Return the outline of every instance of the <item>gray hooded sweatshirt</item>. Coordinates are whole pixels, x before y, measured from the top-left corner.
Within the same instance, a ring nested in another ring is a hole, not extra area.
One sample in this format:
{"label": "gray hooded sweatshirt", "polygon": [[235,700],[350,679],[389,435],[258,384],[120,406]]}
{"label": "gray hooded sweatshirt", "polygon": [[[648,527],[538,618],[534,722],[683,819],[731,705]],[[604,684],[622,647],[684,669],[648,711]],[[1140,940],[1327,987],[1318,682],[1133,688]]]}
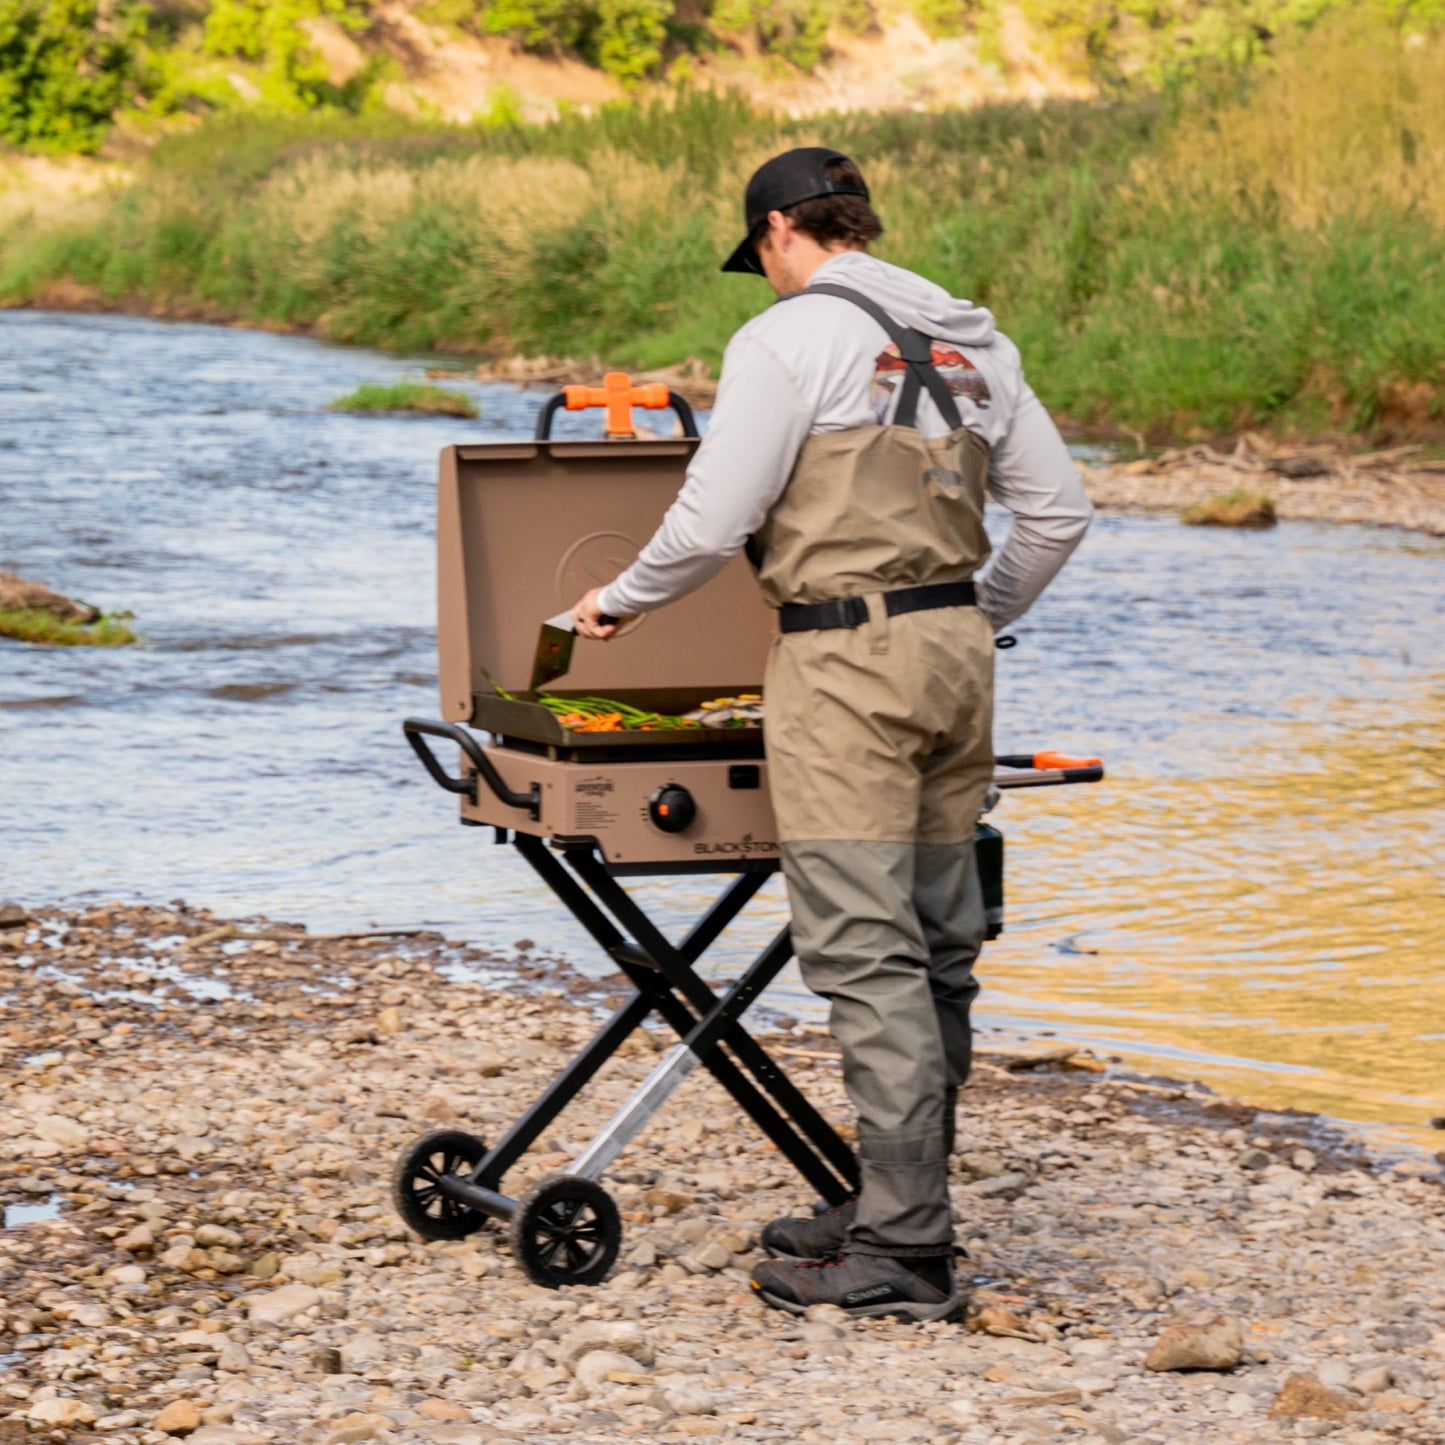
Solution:
{"label": "gray hooded sweatshirt", "polygon": [[[862,309],[841,298],[804,293],[755,317],[735,334],[727,348],[707,436],[694,455],[678,497],[638,559],[601,593],[601,611],[620,617],[652,611],[702,586],[742,548],[783,494],[804,441],[811,434],[882,424],[890,419],[897,402],[896,375],[887,364],[888,335]],[[1014,515],[1010,533],[978,578],[983,607],[996,630],[1023,614],[1070,556],[1093,516],[1078,473],[1050,417],[1023,377],[1018,350],[994,325],[993,314],[904,269],[857,251],[845,251],[821,264],[809,281],[842,284],[868,295],[895,319],[956,351],[963,360],[950,369],[962,421],[991,444],[988,492]],[[925,391],[918,406],[917,423],[926,437],[945,433],[945,424]]]}

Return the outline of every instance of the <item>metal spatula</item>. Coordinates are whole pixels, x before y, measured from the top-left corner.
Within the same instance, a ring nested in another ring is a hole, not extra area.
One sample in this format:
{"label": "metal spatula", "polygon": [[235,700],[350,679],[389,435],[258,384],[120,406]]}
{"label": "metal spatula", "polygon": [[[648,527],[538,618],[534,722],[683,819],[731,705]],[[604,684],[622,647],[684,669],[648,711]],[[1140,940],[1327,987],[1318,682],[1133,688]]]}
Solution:
{"label": "metal spatula", "polygon": [[[572,614],[568,611],[547,620],[541,627],[531,675],[530,688],[534,693],[569,671],[576,639],[575,625]],[[613,624],[616,619],[604,616],[599,620],[605,625]]]}

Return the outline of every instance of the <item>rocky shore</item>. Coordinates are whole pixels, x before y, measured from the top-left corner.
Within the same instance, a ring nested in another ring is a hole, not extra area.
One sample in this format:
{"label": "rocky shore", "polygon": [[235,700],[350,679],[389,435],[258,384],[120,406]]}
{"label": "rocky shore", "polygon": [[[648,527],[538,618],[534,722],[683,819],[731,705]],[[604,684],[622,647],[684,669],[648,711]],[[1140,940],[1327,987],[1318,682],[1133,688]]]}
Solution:
{"label": "rocky shore", "polygon": [[1129,511],[1185,511],[1242,487],[1269,498],[1279,519],[1364,523],[1445,536],[1445,460],[1428,455],[1425,446],[1409,444],[1367,454],[1353,450],[1344,440],[1328,440],[1284,446],[1257,434],[1246,434],[1228,452],[1203,444],[1164,450],[1155,456],[1083,469],[1089,497],[1100,507]]}
{"label": "rocky shore", "polygon": [[[494,1227],[458,1243],[421,1243],[393,1215],[387,1183],[396,1154],[421,1130],[453,1121],[494,1138],[590,1032],[607,990],[536,959],[525,941],[492,954],[432,937],[317,937],[264,920],[227,926],[198,911],[114,906],[0,919],[0,1124],[0,1441],[316,1445],[362,1442],[618,1441],[955,1442],[959,1445],[1210,1445],[1328,1438],[1353,1445],[1445,1443],[1445,1187],[1425,1161],[1390,1166],[1307,1120],[1268,1116],[1186,1087],[1114,1077],[1068,1052],[983,1059],[968,1093],[953,1195],[976,1292],[965,1322],[921,1327],[782,1316],[755,1304],[745,1283],[762,1223],[806,1204],[809,1192],[707,1077],[696,1074],[606,1179],[627,1221],[621,1264],[600,1288],[549,1292],[529,1285]],[[662,1037],[642,1031],[507,1182],[509,1193],[564,1163],[655,1061]],[[768,1039],[803,1088],[838,1121],[847,1118],[836,1059],[826,1035],[795,1026]],[[486,985],[501,977],[528,981],[527,994]]]}

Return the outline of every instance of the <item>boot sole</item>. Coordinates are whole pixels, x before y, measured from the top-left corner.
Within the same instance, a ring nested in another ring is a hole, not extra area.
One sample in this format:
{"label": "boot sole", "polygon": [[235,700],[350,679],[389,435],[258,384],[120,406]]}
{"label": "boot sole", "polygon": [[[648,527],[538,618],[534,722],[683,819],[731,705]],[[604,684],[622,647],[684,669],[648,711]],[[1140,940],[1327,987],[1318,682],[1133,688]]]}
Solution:
{"label": "boot sole", "polygon": [[[967,1300],[959,1294],[937,1305],[922,1303],[895,1302],[870,1306],[847,1307],[841,1306],[850,1317],[859,1319],[892,1317],[903,1322],[917,1323],[955,1320],[963,1316]],[[769,1305],[794,1315],[804,1315],[811,1305],[787,1300],[755,1285],[756,1293]]]}

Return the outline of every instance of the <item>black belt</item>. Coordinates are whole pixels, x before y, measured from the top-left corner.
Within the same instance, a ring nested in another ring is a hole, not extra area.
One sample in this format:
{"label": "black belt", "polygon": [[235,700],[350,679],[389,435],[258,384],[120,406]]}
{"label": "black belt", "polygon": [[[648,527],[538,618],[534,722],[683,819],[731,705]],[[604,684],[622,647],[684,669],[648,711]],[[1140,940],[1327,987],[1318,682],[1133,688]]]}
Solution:
{"label": "black belt", "polygon": [[[841,628],[856,628],[868,620],[867,600],[860,596],[850,596],[825,602],[810,604],[786,604],[779,609],[780,630],[785,633]],[[929,584],[891,590],[881,594],[887,616],[951,607],[977,605],[975,585],[971,579],[959,582]]]}

